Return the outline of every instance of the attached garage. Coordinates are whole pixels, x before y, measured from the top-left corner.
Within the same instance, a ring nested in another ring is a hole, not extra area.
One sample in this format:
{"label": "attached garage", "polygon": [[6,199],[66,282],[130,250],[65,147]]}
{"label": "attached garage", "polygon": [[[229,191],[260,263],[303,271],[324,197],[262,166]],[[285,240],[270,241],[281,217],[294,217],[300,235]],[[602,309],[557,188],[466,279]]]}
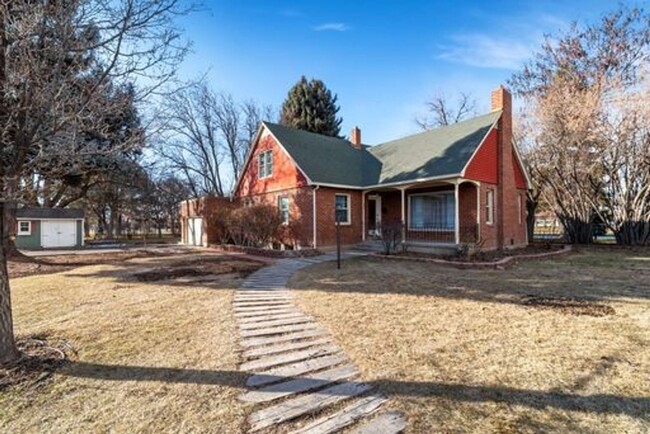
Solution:
{"label": "attached garage", "polygon": [[84,210],[76,209],[50,208],[22,208],[17,211],[16,220],[17,218],[16,245],[19,249],[72,248],[82,247],[84,243]]}
{"label": "attached garage", "polygon": [[207,246],[220,243],[222,237],[219,231],[219,225],[215,224],[220,211],[234,205],[228,198],[207,196],[199,198],[186,200],[180,203],[179,207],[181,228],[181,243],[186,245],[197,246]]}
{"label": "attached garage", "polygon": [[203,246],[203,218],[194,217],[188,218],[187,225],[187,233],[186,237],[188,245],[199,246]]}

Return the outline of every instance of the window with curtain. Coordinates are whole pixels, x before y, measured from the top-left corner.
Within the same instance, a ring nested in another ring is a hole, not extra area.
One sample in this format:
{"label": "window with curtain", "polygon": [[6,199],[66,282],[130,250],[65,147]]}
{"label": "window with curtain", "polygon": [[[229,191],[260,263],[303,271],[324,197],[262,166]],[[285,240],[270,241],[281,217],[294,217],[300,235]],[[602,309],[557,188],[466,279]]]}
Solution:
{"label": "window with curtain", "polygon": [[410,196],[410,229],[443,229],[445,230],[454,229],[455,225],[455,198],[453,193],[445,193],[443,194],[419,195],[414,195]]}

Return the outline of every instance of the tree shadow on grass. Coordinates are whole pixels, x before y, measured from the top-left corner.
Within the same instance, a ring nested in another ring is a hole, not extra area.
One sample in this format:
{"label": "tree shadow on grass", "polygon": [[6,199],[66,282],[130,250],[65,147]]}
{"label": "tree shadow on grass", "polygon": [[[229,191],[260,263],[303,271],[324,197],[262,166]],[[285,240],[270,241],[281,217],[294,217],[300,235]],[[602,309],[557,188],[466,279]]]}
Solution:
{"label": "tree shadow on grass", "polygon": [[[416,397],[437,397],[453,401],[478,403],[489,402],[521,406],[541,410],[549,408],[598,414],[623,414],[642,419],[650,417],[650,397],[629,397],[610,394],[601,394],[581,395],[567,392],[530,390],[501,386],[485,386],[435,382],[402,381],[396,380],[382,379],[365,383],[376,387],[389,396]],[[70,362],[57,373],[71,377],[115,381],[152,381],[170,383],[216,385],[245,389],[245,383],[250,374],[238,371],[203,370],[176,368],[109,365],[81,362]],[[283,383],[300,377],[275,376],[273,383]],[[321,390],[320,394],[328,394],[327,390]]]}
{"label": "tree shadow on grass", "polygon": [[[340,271],[328,263],[320,264],[301,271],[290,280],[290,287],[304,291],[319,291],[335,293],[378,294],[398,294],[470,300],[484,302],[532,305],[530,297],[543,297],[551,302],[557,299],[563,305],[574,301],[580,304],[595,304],[612,301],[623,303],[638,303],[650,299],[647,283],[650,278],[650,267],[637,265],[641,262],[635,260],[633,254],[622,252],[610,256],[607,268],[594,263],[594,253],[588,252],[565,257],[536,262],[525,263],[506,270],[461,270],[438,264],[385,259],[380,257],[357,258],[346,261]],[[597,252],[597,258],[602,259],[603,252]],[[550,302],[540,308],[552,307]],[[581,314],[585,309],[580,308],[576,314]]]}

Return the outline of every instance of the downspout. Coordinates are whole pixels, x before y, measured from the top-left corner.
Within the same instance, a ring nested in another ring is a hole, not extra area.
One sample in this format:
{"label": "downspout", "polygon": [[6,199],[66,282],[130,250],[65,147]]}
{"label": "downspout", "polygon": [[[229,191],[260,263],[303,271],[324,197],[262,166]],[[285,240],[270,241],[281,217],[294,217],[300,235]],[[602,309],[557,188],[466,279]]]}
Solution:
{"label": "downspout", "polygon": [[318,188],[321,186],[317,185],[312,189],[313,195],[313,208],[312,213],[313,221],[312,225],[313,229],[313,248],[316,249],[317,247],[317,197],[316,199],[317,193]]}

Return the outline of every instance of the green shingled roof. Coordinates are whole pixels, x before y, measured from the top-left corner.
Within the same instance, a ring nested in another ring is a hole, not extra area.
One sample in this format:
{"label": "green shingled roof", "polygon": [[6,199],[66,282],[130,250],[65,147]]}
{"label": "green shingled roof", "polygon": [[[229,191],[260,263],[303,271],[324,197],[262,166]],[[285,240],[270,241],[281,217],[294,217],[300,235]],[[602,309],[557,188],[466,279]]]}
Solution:
{"label": "green shingled roof", "polygon": [[449,175],[460,174],[467,163],[488,132],[501,115],[501,111],[496,111],[488,114],[467,120],[448,126],[424,132],[381,144],[371,148],[370,152],[382,162],[382,168],[378,184],[398,182]]}
{"label": "green shingled roof", "polygon": [[335,184],[359,187],[372,184],[379,177],[381,163],[371,154],[366,149],[356,150],[348,140],[326,136],[267,122],[263,123],[282,145],[314,184],[322,183]]}
{"label": "green shingled roof", "polygon": [[362,150],[356,150],[348,140],[325,136],[266,122],[264,124],[282,145],[313,183],[335,184],[360,187],[388,183],[399,183],[419,179],[459,174],[465,166],[490,129],[501,114],[500,110],[491,113],[441,128],[417,134],[371,147],[364,145]]}

